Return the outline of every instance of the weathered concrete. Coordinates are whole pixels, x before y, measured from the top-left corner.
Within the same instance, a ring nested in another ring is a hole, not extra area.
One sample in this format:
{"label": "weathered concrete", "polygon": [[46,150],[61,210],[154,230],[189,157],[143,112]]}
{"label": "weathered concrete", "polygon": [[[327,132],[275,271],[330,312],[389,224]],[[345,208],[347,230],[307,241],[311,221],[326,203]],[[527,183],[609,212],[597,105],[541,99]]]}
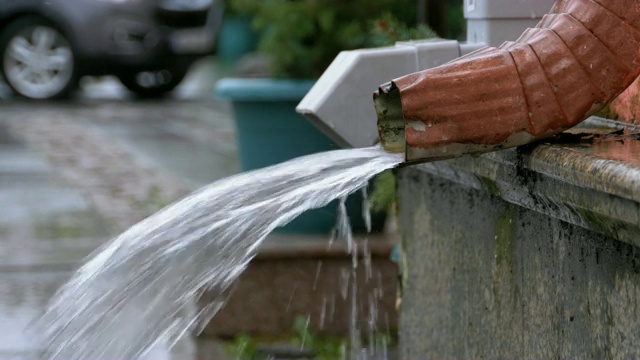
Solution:
{"label": "weathered concrete", "polygon": [[[403,296],[400,318],[400,338],[401,356],[405,359],[430,358],[635,358],[640,357],[640,230],[639,166],[637,160],[620,158],[615,150],[609,154],[597,150],[599,143],[588,136],[577,136],[519,149],[490,154],[477,158],[468,158],[404,168],[399,171],[401,228],[403,232]],[[612,139],[614,143],[621,144],[638,141],[634,135]]]}

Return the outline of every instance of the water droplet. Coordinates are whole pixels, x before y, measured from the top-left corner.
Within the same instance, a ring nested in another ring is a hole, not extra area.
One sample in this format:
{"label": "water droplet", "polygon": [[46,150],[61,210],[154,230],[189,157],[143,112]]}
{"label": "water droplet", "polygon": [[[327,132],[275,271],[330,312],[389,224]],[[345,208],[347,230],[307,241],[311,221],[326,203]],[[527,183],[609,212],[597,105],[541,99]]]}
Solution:
{"label": "water droplet", "polygon": [[326,314],[327,301],[326,296],[323,296],[321,311],[319,321],[319,327],[320,329],[324,329],[325,320]]}
{"label": "water droplet", "polygon": [[322,261],[318,261],[317,265],[316,270],[314,281],[312,288],[315,292],[317,285],[320,274],[322,265]]}
{"label": "water droplet", "polygon": [[342,268],[344,269],[341,269],[340,288],[341,289],[340,291],[342,298],[346,300],[346,299],[348,295],[349,284],[350,272],[346,269]]}

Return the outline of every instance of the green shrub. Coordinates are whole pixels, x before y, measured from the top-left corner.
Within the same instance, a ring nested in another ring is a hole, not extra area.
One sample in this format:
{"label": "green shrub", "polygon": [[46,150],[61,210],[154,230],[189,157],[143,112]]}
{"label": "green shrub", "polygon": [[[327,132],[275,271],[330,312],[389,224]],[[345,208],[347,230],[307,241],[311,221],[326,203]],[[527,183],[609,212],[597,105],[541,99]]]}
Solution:
{"label": "green shrub", "polygon": [[271,74],[276,77],[305,78],[318,78],[340,51],[392,44],[396,41],[435,35],[425,26],[416,27],[416,0],[233,0],[229,0],[229,5],[236,13],[252,15],[254,27],[261,33],[259,51],[271,60]]}
{"label": "green shrub", "polygon": [[388,211],[392,207],[396,200],[396,180],[395,176],[391,170],[387,170],[378,175],[374,180],[373,185],[373,190],[369,197],[370,204],[373,211],[376,212]]}

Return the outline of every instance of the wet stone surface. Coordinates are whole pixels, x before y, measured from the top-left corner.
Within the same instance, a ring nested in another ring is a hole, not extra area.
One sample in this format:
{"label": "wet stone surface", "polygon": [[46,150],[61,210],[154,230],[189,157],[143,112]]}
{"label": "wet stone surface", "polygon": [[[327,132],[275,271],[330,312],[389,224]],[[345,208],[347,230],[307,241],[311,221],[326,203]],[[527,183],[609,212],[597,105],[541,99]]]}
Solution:
{"label": "wet stone surface", "polygon": [[[176,200],[201,185],[237,172],[234,132],[228,105],[210,99],[209,93],[216,74],[212,66],[200,64],[174,98],[162,101],[134,102],[117,83],[107,80],[91,83],[71,101],[59,103],[35,103],[12,99],[3,103],[0,118],[0,331],[0,359],[39,359],[39,348],[35,335],[25,332],[59,285],[63,283],[86,256],[110,238],[165,205]],[[173,355],[161,348],[149,355],[151,359],[196,359],[221,358],[216,345],[206,344],[202,357],[190,341],[179,345]]]}
{"label": "wet stone surface", "polygon": [[37,344],[24,331],[46,302],[55,289],[68,277],[71,270],[77,266],[78,261],[84,257],[108,238],[106,222],[81,193],[56,175],[54,167],[31,150],[10,133],[4,124],[0,129],[0,202],[2,206],[0,213],[0,325],[3,335],[0,339],[0,358],[23,359],[36,359]]}

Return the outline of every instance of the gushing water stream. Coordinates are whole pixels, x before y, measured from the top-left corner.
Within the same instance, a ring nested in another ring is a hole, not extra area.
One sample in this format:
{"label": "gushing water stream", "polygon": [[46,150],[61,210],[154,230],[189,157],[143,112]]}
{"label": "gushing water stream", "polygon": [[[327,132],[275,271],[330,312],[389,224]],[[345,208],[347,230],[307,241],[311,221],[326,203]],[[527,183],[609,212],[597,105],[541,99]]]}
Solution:
{"label": "gushing water stream", "polygon": [[[159,342],[173,344],[189,331],[199,331],[221,307],[231,286],[255,255],[259,245],[272,230],[287,223],[306,210],[321,207],[338,198],[342,198],[364,186],[371,177],[400,163],[403,159],[402,154],[390,154],[378,147],[339,150],[301,157],[278,165],[237,175],[215,182],[133,226],[97,251],[55,295],[39,323],[39,329],[43,332],[48,359],[66,360],[107,359],[135,359],[141,357]],[[191,311],[193,302],[205,290],[214,295],[211,302],[196,312]]]}

